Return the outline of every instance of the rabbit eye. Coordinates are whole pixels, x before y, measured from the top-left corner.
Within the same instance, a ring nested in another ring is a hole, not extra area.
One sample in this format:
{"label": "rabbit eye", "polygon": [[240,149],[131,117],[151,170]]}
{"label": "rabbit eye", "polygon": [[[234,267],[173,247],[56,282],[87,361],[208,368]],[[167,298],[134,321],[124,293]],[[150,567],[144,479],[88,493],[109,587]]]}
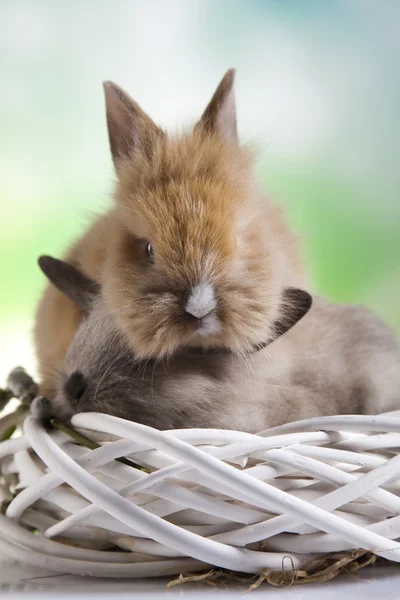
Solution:
{"label": "rabbit eye", "polygon": [[154,254],[153,248],[150,242],[149,241],[146,245],[146,253],[148,258],[153,258]]}
{"label": "rabbit eye", "polygon": [[72,399],[76,401],[80,400],[86,390],[87,384],[86,380],[83,374],[79,371],[74,371],[69,377],[65,384],[65,391]]}

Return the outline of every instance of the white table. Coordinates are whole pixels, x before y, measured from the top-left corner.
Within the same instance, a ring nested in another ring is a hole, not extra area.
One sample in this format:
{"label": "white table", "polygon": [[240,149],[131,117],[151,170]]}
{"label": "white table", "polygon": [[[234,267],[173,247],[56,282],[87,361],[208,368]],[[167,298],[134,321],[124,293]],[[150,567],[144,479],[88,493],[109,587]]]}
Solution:
{"label": "white table", "polygon": [[[60,576],[32,567],[24,565],[0,555],[0,595],[10,598],[27,597],[31,599],[47,597],[68,598],[99,598],[107,600],[130,597],[134,594],[156,599],[171,596],[195,598],[207,598],[211,596],[243,598],[242,587],[225,589],[186,584],[166,590],[165,586],[168,580],[104,580],[66,575]],[[400,565],[389,565],[363,569],[358,575],[345,575],[324,584],[315,584],[282,589],[270,588],[263,586],[258,590],[251,592],[250,598],[266,598],[265,593],[270,593],[273,599],[320,600],[323,596],[324,600],[337,599],[340,593],[340,600],[349,600],[355,598],[365,600],[381,598],[385,600],[397,600],[400,596]]]}

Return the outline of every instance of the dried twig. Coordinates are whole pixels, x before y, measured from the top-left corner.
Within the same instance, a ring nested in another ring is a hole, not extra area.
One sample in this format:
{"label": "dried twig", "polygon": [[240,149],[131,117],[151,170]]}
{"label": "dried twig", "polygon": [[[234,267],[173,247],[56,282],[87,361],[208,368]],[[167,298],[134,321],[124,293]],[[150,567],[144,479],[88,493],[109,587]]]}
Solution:
{"label": "dried twig", "polygon": [[169,582],[166,586],[167,590],[168,589],[174,586],[182,584],[182,583],[199,582],[205,583],[216,587],[216,584],[211,579],[216,575],[217,571],[211,570],[205,573],[189,575],[181,574],[175,579]]}
{"label": "dried twig", "polygon": [[[260,572],[257,576],[237,573],[222,569],[215,569],[199,574],[182,574],[167,584],[167,588],[187,583],[198,583],[218,586],[240,582],[250,584],[243,592],[247,593],[256,589],[265,583],[275,587],[287,587],[309,583],[320,583],[328,581],[345,572],[354,573],[363,568],[376,562],[377,556],[365,550],[359,549],[350,551],[326,554],[308,561],[298,570],[294,569],[293,561],[290,556],[284,557],[281,571],[266,569]],[[290,569],[285,566],[285,558],[290,564]]]}

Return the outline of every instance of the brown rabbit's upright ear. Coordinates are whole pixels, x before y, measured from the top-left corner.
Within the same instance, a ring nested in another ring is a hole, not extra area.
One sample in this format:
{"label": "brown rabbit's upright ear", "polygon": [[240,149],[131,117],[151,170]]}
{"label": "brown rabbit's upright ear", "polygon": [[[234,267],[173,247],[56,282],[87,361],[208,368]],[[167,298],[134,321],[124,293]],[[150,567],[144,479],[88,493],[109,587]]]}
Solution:
{"label": "brown rabbit's upright ear", "polygon": [[157,138],[164,135],[162,131],[148,116],[133,99],[118,86],[112,82],[108,81],[103,83],[105,95],[107,120],[108,131],[111,151],[115,167],[118,173],[121,163],[125,159],[131,157],[134,152],[138,151],[146,155],[151,155],[152,147]]}
{"label": "brown rabbit's upright ear", "polygon": [[39,267],[53,285],[69,298],[81,309],[85,311],[89,310],[92,303],[95,298],[100,292],[100,285],[88,277],[80,270],[69,263],[47,256],[41,256],[38,260]]}
{"label": "brown rabbit's upright ear", "polygon": [[225,75],[216,90],[210,102],[204,112],[199,122],[197,123],[196,128],[204,131],[208,133],[217,133],[226,141],[238,141],[236,117],[236,108],[234,90],[234,84],[235,70],[230,68]]}
{"label": "brown rabbit's upright ear", "polygon": [[293,327],[301,319],[308,313],[312,305],[312,296],[306,291],[292,287],[284,289],[281,307],[281,313],[279,317],[272,326],[270,338],[266,341],[256,344],[255,349],[258,350],[264,348],[273,342]]}

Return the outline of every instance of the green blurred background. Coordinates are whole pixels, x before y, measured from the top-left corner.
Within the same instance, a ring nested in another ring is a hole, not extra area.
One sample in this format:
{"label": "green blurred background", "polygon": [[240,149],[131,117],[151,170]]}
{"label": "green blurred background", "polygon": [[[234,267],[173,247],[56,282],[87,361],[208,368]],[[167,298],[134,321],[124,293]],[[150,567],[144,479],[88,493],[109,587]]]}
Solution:
{"label": "green blurred background", "polygon": [[387,0],[245,0],[118,0],[44,1],[0,0],[0,187],[1,211],[0,262],[1,285],[0,304],[0,376],[16,363],[34,364],[31,337],[34,309],[45,283],[35,263],[41,252],[60,256],[95,214],[108,206],[114,179],[107,138],[101,81],[110,78],[126,89],[158,123],[169,128],[189,124],[199,116],[227,67],[236,66],[239,128],[243,140],[255,140],[260,150],[258,173],[262,186],[287,208],[289,219],[302,235],[305,252],[316,290],[336,301],[363,303],[371,307],[399,332],[400,262],[399,141],[398,108],[400,104],[399,58],[400,54],[400,2]]}

